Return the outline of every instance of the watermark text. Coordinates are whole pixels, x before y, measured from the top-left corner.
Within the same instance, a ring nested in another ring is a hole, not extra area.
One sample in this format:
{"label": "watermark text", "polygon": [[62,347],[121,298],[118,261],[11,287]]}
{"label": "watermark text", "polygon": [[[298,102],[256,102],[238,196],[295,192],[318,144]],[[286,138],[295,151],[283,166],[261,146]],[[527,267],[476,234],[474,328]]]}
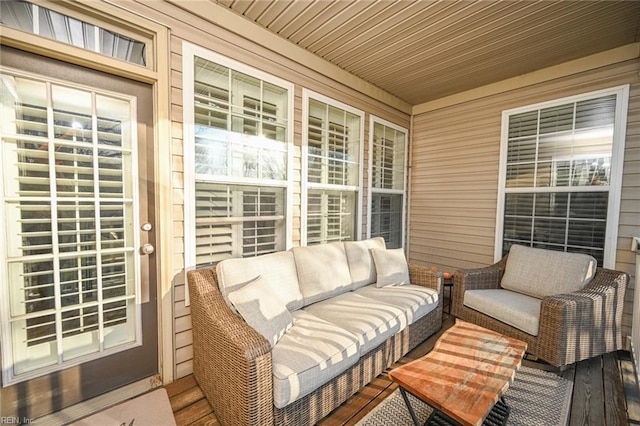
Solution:
{"label": "watermark text", "polygon": [[0,416],[0,425],[13,425],[28,424],[32,424],[34,419],[26,417],[8,416]]}

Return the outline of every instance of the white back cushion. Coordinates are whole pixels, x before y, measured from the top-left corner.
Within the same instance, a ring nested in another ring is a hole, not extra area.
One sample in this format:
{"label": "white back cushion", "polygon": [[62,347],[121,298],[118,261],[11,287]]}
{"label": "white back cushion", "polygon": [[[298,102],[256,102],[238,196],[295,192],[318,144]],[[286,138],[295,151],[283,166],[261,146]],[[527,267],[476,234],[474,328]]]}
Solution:
{"label": "white back cushion", "polygon": [[343,242],[337,242],[333,243],[302,247],[294,247],[292,250],[295,260],[301,292],[303,296],[305,306],[318,301],[323,300],[350,290],[351,279]]}
{"label": "white back cushion", "polygon": [[288,310],[293,311],[303,306],[303,299],[298,282],[298,277],[293,254],[287,251],[263,255],[255,257],[226,259],[217,264],[216,271],[220,290],[228,305],[233,309],[233,305],[227,297],[230,292],[237,290],[260,276],[276,289],[278,297],[285,303]]}
{"label": "white back cushion", "polygon": [[513,245],[510,250],[501,284],[502,288],[540,298],[552,295],[575,292],[584,288],[593,278],[596,272],[597,262],[592,256],[578,253],[568,253],[550,250],[527,247],[519,245]]}
{"label": "white back cushion", "polygon": [[374,248],[383,249],[387,248],[383,237],[376,237],[371,239],[360,241],[350,241],[344,242],[344,245],[352,282],[352,291],[362,287],[376,282],[376,271],[370,249]]}

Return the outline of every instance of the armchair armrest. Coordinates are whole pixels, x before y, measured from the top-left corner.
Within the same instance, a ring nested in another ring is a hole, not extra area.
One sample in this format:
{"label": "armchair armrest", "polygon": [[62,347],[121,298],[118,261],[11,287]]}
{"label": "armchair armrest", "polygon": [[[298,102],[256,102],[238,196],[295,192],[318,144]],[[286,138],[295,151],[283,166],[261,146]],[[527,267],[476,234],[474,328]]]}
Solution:
{"label": "armchair armrest", "polygon": [[194,374],[206,397],[222,424],[246,425],[265,424],[273,424],[273,393],[271,348],[267,340],[252,328],[238,315],[229,308],[219,292],[215,268],[188,271],[187,278],[190,292],[194,356]]}
{"label": "armchair armrest", "polygon": [[453,311],[453,315],[457,317],[461,316],[464,298],[464,294],[466,290],[490,289],[499,289],[501,280],[506,266],[506,255],[498,262],[487,267],[474,269],[458,270],[454,273],[453,280],[454,280],[452,301]]}
{"label": "armchair armrest", "polygon": [[605,353],[623,349],[621,329],[622,313],[624,305],[624,297],[629,278],[626,273],[602,268],[598,268],[595,278],[583,289],[576,292],[545,297],[541,304],[540,322],[537,347],[538,356],[557,366],[562,366]]}

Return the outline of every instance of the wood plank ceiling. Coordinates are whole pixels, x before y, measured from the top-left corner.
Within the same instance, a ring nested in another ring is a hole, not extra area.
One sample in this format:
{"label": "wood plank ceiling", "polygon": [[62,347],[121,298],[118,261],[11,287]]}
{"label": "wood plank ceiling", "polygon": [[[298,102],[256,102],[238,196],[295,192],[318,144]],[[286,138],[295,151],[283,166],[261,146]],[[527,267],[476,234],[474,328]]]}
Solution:
{"label": "wood plank ceiling", "polygon": [[628,44],[640,41],[640,1],[512,1],[346,0],[213,0],[265,28],[413,105],[422,103]]}

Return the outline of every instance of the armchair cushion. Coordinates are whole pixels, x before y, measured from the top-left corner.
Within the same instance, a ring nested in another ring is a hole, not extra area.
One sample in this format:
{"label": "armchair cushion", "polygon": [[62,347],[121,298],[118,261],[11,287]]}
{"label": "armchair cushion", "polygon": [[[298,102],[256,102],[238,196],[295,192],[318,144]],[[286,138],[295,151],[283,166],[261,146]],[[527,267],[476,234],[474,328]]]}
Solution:
{"label": "armchair cushion", "polygon": [[259,333],[267,339],[272,347],[276,344],[281,337],[293,326],[293,318],[291,314],[287,309],[285,303],[277,296],[277,292],[275,286],[270,286],[261,275],[258,278],[238,290],[229,293],[228,297],[234,306],[246,322]]}
{"label": "armchair cushion", "polygon": [[410,280],[408,267],[403,248],[386,250],[374,248],[371,250],[377,274],[376,286],[380,287],[409,284]]}
{"label": "armchair cushion", "polygon": [[464,305],[499,320],[534,336],[538,335],[541,304],[542,300],[531,296],[507,290],[499,289],[487,289],[483,290],[467,290],[464,295]]}
{"label": "armchair cushion", "polygon": [[597,262],[592,256],[578,253],[570,253],[527,247],[519,245],[513,245],[510,249],[503,277],[501,283],[502,288],[539,298],[557,294],[570,293],[583,289],[593,278],[596,272]]}

